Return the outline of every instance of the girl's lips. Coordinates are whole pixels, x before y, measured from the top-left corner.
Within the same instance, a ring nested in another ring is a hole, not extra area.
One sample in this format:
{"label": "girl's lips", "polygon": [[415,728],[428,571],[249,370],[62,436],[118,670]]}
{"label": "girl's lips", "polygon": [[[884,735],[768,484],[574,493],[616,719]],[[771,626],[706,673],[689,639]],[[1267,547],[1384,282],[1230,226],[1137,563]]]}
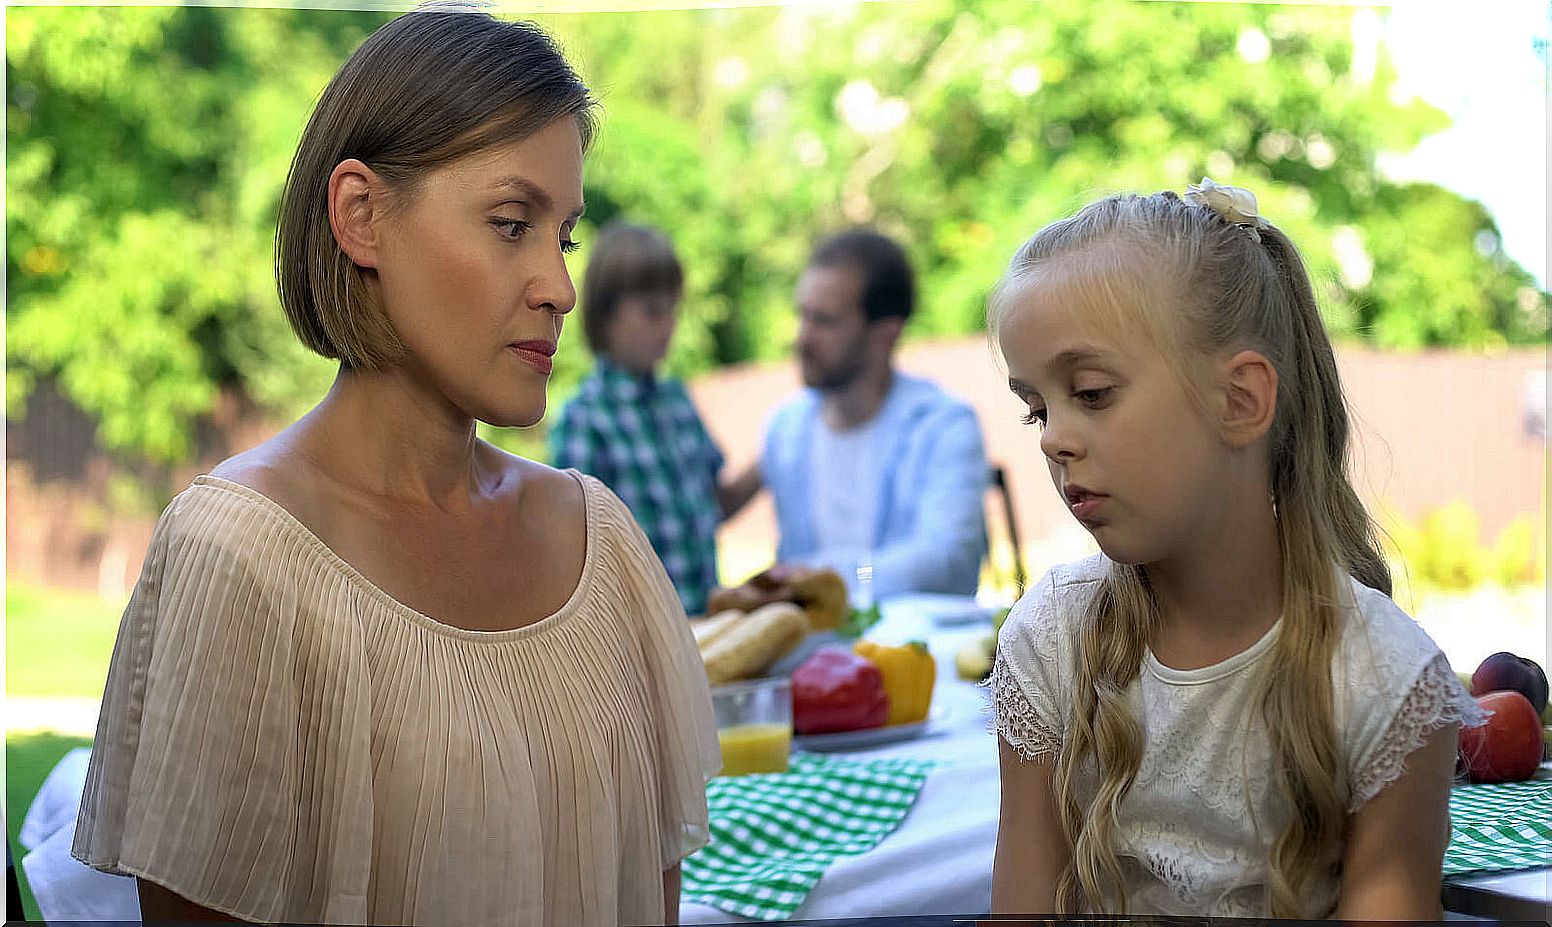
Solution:
{"label": "girl's lips", "polygon": [[1098,508],[1104,500],[1104,496],[1090,495],[1081,495],[1078,500],[1070,504],[1070,509],[1076,519],[1087,526],[1095,521],[1094,516]]}
{"label": "girl's lips", "polygon": [[549,375],[553,368],[553,362],[550,355],[523,345],[509,345],[508,350],[515,354],[518,358],[533,366],[545,375]]}
{"label": "girl's lips", "polygon": [[1071,512],[1078,521],[1088,527],[1094,522],[1096,511],[1107,497],[1103,494],[1093,492],[1076,484],[1070,484],[1063,488],[1063,494]]}

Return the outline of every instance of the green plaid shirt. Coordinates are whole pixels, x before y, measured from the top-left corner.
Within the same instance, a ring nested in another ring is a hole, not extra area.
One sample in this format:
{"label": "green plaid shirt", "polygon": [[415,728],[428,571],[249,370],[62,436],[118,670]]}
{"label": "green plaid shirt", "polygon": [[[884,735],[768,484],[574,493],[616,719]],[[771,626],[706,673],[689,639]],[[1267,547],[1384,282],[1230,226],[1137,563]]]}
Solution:
{"label": "green plaid shirt", "polygon": [[635,376],[600,358],[593,372],[582,383],[576,395],[559,412],[549,430],[549,450],[554,467],[573,468],[597,477],[622,499],[644,531],[677,590],[688,615],[702,613],[710,590],[717,583],[715,533],[721,519],[717,496],[717,476],[725,459],[705,428],[683,385],[675,379]]}

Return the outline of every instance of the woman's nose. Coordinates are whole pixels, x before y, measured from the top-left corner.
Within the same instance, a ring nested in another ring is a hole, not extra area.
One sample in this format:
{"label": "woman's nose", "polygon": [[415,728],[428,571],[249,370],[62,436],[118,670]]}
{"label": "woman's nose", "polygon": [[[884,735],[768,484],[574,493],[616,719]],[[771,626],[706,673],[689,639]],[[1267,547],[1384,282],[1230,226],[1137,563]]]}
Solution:
{"label": "woman's nose", "polygon": [[575,308],[577,297],[576,290],[565,262],[563,253],[557,247],[543,269],[530,281],[529,302],[531,307],[537,310],[547,310],[563,315]]}

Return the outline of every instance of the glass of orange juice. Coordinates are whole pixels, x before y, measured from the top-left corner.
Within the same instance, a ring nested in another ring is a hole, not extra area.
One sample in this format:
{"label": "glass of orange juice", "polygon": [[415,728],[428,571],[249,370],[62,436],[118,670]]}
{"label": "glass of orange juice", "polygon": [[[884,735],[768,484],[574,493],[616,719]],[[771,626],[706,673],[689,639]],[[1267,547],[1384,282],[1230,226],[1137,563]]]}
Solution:
{"label": "glass of orange juice", "polygon": [[734,776],[755,773],[785,772],[787,768],[792,736],[790,680],[785,676],[741,682],[713,688],[712,697],[723,762],[723,775]]}

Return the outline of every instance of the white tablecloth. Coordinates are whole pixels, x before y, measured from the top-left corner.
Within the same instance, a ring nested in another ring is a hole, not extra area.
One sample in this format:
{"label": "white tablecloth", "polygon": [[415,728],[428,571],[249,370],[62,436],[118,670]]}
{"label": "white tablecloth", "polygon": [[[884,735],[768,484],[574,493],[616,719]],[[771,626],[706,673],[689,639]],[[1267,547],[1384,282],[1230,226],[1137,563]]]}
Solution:
{"label": "white tablecloth", "polygon": [[[925,638],[939,665],[932,722],[922,737],[848,755],[875,758],[902,756],[936,760],[945,764],[931,774],[903,823],[871,852],[835,862],[796,914],[797,918],[833,918],[846,916],[980,913],[989,909],[991,866],[996,829],[998,775],[995,740],[986,730],[985,697],[976,687],[955,678],[954,655],[961,644],[990,630],[987,623],[939,629],[933,616],[964,612],[972,600],[953,596],[909,596],[883,603],[884,620],[867,635],[888,644]],[[26,850],[21,864],[45,920],[139,920],[139,910],[133,880],[99,873],[69,856],[89,752],[81,749],[69,752],[52,771],[27,813],[19,839]],[[745,920],[706,905],[684,904],[680,915],[685,924],[727,923]]]}
{"label": "white tablecloth", "polygon": [[[883,602],[884,619],[866,636],[893,645],[918,637],[926,641],[938,664],[932,723],[923,737],[848,755],[859,758],[907,757],[934,760],[944,764],[930,775],[902,824],[867,854],[837,859],[794,915],[795,919],[898,915],[979,914],[990,909],[992,860],[997,826],[999,776],[995,738],[988,731],[987,696],[973,684],[956,679],[953,657],[962,644],[990,632],[989,622],[940,629],[933,616],[961,613],[974,602],[965,597],[916,595]],[[704,905],[681,905],[682,924],[754,922]]]}

